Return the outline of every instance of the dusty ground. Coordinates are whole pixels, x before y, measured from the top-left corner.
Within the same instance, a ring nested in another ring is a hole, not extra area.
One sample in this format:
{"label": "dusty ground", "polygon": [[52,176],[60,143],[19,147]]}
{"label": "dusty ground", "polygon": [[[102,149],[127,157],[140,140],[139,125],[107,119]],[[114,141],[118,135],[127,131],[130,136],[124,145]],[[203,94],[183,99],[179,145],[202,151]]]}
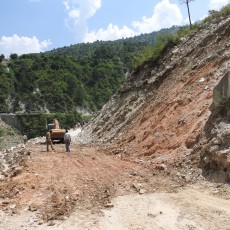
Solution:
{"label": "dusty ground", "polygon": [[17,229],[106,229],[131,229],[230,229],[230,190],[228,185],[222,184],[212,184],[202,179],[195,183],[189,183],[181,177],[176,178],[166,170],[160,170],[154,169],[141,160],[129,160],[123,156],[111,154],[111,152],[102,148],[76,145],[72,145],[72,152],[68,155],[64,150],[64,145],[56,144],[55,151],[46,152],[46,146],[42,144],[29,144],[26,149],[20,167],[15,168],[6,178],[0,181],[0,203],[1,207],[0,216],[0,229],[12,230]]}

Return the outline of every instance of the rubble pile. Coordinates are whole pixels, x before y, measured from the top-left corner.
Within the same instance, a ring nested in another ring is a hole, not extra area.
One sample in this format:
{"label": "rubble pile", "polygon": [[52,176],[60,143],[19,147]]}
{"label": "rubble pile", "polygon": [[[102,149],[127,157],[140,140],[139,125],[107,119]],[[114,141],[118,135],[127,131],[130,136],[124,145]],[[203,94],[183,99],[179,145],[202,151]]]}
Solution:
{"label": "rubble pile", "polygon": [[27,151],[24,144],[20,144],[15,147],[11,147],[10,149],[7,149],[0,151],[0,178],[2,179],[9,176],[14,176],[20,173],[21,170],[22,172],[22,167],[21,167],[24,157],[30,155],[30,152]]}
{"label": "rubble pile", "polygon": [[215,182],[230,182],[230,119],[228,118],[218,117],[212,124],[208,134],[204,135],[202,139],[198,145],[193,150],[199,152],[201,157],[200,164],[204,171],[204,175],[208,178]]}

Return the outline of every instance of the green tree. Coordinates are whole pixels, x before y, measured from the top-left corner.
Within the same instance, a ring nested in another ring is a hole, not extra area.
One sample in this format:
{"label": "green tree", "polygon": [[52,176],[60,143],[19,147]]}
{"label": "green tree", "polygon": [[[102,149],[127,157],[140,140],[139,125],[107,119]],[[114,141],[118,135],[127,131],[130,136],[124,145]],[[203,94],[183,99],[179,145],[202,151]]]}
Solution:
{"label": "green tree", "polygon": [[5,58],[4,54],[1,54],[0,57],[0,64]]}
{"label": "green tree", "polygon": [[0,110],[7,112],[10,110],[8,110],[9,104],[7,104],[7,100],[12,94],[13,96],[14,90],[14,84],[15,80],[12,74],[5,71],[1,65],[0,66],[0,89],[1,87],[0,94]]}
{"label": "green tree", "polygon": [[18,54],[15,53],[10,55],[10,59],[15,60],[18,58]]}

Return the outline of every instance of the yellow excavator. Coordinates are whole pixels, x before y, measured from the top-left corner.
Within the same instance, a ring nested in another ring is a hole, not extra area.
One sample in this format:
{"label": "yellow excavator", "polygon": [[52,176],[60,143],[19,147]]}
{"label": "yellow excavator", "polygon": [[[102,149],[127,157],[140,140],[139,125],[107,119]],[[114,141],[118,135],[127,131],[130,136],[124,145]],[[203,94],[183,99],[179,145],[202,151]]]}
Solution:
{"label": "yellow excavator", "polygon": [[66,132],[66,130],[65,129],[61,129],[60,125],[57,119],[55,118],[54,117],[53,121],[54,122],[47,125],[48,126],[48,130],[51,131],[51,136],[52,142],[55,142],[64,143],[64,136]]}

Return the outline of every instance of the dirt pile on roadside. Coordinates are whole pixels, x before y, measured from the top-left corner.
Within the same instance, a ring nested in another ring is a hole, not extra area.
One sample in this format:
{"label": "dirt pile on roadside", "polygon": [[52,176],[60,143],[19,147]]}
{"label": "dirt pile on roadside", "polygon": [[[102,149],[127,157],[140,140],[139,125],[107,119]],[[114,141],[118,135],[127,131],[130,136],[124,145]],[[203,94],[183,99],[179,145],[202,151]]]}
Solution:
{"label": "dirt pile on roadside", "polygon": [[200,165],[203,169],[203,174],[209,179],[215,182],[230,182],[230,120],[228,115],[230,111],[225,108],[220,108],[219,114],[213,114],[207,122],[204,130],[200,139],[199,143],[194,147],[193,152],[199,153],[200,157],[201,155]]}
{"label": "dirt pile on roadside", "polygon": [[[89,210],[92,212],[100,212],[100,208],[109,207],[111,200],[115,195],[124,194],[131,191],[141,191],[142,192],[151,191],[152,187],[146,183],[152,175],[152,171],[135,162],[121,160],[119,156],[110,155],[105,149],[79,146],[73,145],[71,154],[67,154],[64,150],[64,145],[55,145],[55,152],[46,152],[46,146],[41,142],[35,143],[28,143],[24,150],[20,150],[20,162],[15,163],[13,167],[9,167],[0,181],[0,203],[1,209],[7,213],[16,214],[20,213],[23,209],[36,213],[37,222],[57,220],[56,219],[62,220],[70,215],[75,209],[84,210]],[[154,187],[158,186],[155,183]]]}
{"label": "dirt pile on roadside", "polygon": [[[4,167],[1,171],[0,184],[0,206],[5,216],[11,215],[13,220],[16,216],[27,214],[35,225],[41,225],[47,222],[51,226],[55,220],[65,220],[70,217],[73,212],[89,212],[93,214],[101,215],[101,209],[114,207],[112,200],[115,196],[133,193],[143,194],[155,191],[166,191],[171,192],[187,183],[184,179],[172,176],[171,180],[161,177],[169,174],[166,168],[153,170],[143,161],[136,159],[128,159],[126,155],[120,154],[114,154],[105,146],[84,146],[73,144],[71,146],[71,154],[66,154],[64,144],[54,144],[55,151],[50,152],[46,152],[45,137],[30,139],[25,145],[19,145],[12,149],[3,151],[1,161],[4,162]],[[79,131],[72,132],[73,137]]]}

